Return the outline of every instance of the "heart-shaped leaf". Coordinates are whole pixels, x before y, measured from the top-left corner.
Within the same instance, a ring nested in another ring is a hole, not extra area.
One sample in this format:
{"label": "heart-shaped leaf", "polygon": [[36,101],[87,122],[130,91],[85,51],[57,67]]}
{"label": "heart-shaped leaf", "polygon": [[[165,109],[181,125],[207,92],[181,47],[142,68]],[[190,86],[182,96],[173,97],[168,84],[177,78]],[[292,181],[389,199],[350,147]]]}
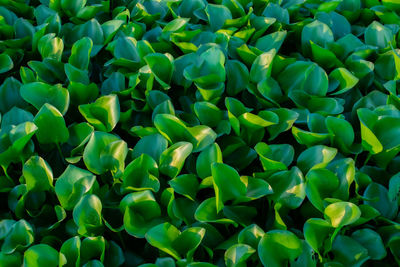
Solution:
{"label": "heart-shaped leaf", "polygon": [[353,223],[360,218],[361,214],[361,212],[359,208],[355,204],[348,202],[336,202],[334,203],[329,205],[325,208],[324,213],[325,215],[329,220],[332,226],[336,228],[351,224]]}
{"label": "heart-shaped leaf", "polygon": [[288,260],[292,261],[296,259],[302,252],[302,246],[300,241],[296,235],[289,231],[283,230],[273,230],[264,234],[258,246],[258,252],[260,259],[264,266],[282,266]]}

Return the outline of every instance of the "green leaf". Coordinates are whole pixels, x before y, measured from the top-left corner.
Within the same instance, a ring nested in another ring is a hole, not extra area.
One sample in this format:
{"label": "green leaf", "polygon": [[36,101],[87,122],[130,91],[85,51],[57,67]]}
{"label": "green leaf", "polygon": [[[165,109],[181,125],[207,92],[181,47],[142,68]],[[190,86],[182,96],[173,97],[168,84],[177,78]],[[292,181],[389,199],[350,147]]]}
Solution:
{"label": "green leaf", "polygon": [[218,107],[213,104],[209,102],[201,101],[203,102],[196,102],[194,105],[194,111],[196,115],[199,119],[201,123],[201,124],[206,125],[212,127],[216,127],[218,124],[223,118],[223,113]]}
{"label": "green leaf", "polygon": [[79,110],[83,117],[99,131],[109,132],[114,129],[120,118],[120,106],[118,98],[116,95],[109,95],[98,98],[94,103],[82,105],[79,106]]}
{"label": "green leaf", "polygon": [[222,28],[228,19],[232,19],[232,15],[230,11],[227,7],[223,5],[207,4],[207,5],[204,10],[206,14],[212,31],[216,31]]}
{"label": "green leaf", "polygon": [[[31,156],[33,148],[32,147],[33,144],[31,139],[38,129],[36,125],[29,121],[24,122],[20,123],[17,121],[14,123],[19,123],[17,126],[13,125],[14,122],[9,121],[12,119],[19,120],[30,120],[32,116],[30,113],[21,113],[17,115],[17,112],[8,112],[5,116],[2,124],[2,128],[3,132],[0,141],[2,148],[0,154],[0,165],[4,167],[8,167],[12,162],[16,163],[20,161],[24,161]],[[3,134],[6,130],[9,134]],[[21,118],[17,117],[21,115]],[[24,117],[27,115],[29,117]],[[12,125],[7,125],[9,123]]]}
{"label": "green leaf", "polygon": [[174,106],[170,100],[165,100],[165,101],[159,104],[154,108],[153,113],[151,116],[151,117],[154,121],[154,119],[158,114],[168,114],[175,115],[175,110]]}
{"label": "green leaf", "polygon": [[169,181],[170,186],[179,194],[183,195],[190,199],[190,200],[195,201],[196,195],[197,192],[199,187],[199,183],[196,176],[192,174],[183,174]]}
{"label": "green leaf", "polygon": [[70,2],[69,2],[65,0],[61,0],[61,6],[64,12],[69,16],[75,16],[78,12],[80,10],[85,6],[87,1],[85,0],[74,0]]}
{"label": "green leaf", "polygon": [[333,192],[339,187],[339,180],[337,176],[332,172],[326,169],[320,168],[322,169],[313,169],[308,172],[306,176],[306,186],[305,190],[308,198],[313,205],[315,207],[322,212],[324,209],[324,199],[331,197]]}
{"label": "green leaf", "polygon": [[326,241],[331,234],[333,234],[334,230],[330,223],[322,219],[318,218],[309,218],[305,223],[303,228],[304,236],[306,241],[317,253],[321,254],[321,249],[323,249]]}
{"label": "green leaf", "polygon": [[217,134],[210,127],[203,125],[197,125],[188,129],[191,136],[192,141],[192,145],[194,141],[193,150],[195,152],[199,152],[203,150],[213,143],[217,137]]}
{"label": "green leaf", "polygon": [[262,197],[266,195],[269,195],[273,193],[272,187],[265,181],[262,179],[255,178],[250,176],[241,176],[240,178],[242,182],[246,185],[246,195],[241,197],[236,201],[239,202],[246,202],[261,198]]}
{"label": "green leaf", "polygon": [[285,68],[285,70],[279,74],[278,79],[279,84],[285,93],[290,93],[294,91],[303,91],[310,95],[321,96],[325,96],[328,90],[328,76],[323,69],[313,62],[298,61]]}
{"label": "green leaf", "polygon": [[73,156],[79,152],[79,153],[83,151],[84,147],[84,146],[89,140],[94,130],[92,126],[87,123],[78,123],[80,124],[76,124],[72,125],[68,128],[70,137],[67,143],[69,145],[73,147],[72,151],[71,152],[71,156]]}
{"label": "green leaf", "polygon": [[72,210],[77,203],[78,203],[82,196],[90,191],[95,181],[95,176],[90,172],[86,170],[76,167],[72,165],[68,165],[64,172],[58,178],[55,184],[55,192],[60,203],[66,210]]}
{"label": "green leaf", "polygon": [[356,221],[360,218],[361,214],[361,212],[359,208],[354,204],[349,202],[336,202],[334,203],[329,205],[325,208],[324,213],[327,218],[330,222],[333,227],[337,228],[354,223]]}
{"label": "green leaf", "polygon": [[370,183],[364,192],[364,197],[367,199],[363,202],[368,205],[369,205],[379,211],[381,215],[389,219],[393,219],[396,215],[398,210],[398,207],[396,199],[392,200],[389,199],[388,191],[385,187],[380,184],[374,182]]}
{"label": "green leaf", "polygon": [[106,241],[104,237],[102,236],[96,236],[94,237],[88,237],[84,238],[81,244],[81,259],[84,263],[85,262],[91,259],[96,258],[104,262],[104,259],[106,247]]}
{"label": "green leaf", "polygon": [[277,20],[278,21],[287,24],[289,24],[289,19],[290,19],[288,10],[286,8],[282,8],[282,7],[276,4],[272,3],[268,3],[262,14],[263,16],[267,17],[276,18]]}
{"label": "green leaf", "polygon": [[[51,144],[49,143],[61,144],[67,142],[69,138],[69,133],[64,119],[62,115],[57,108],[51,105],[46,103],[41,107],[39,111],[34,118],[34,122],[38,129],[36,133],[36,136],[39,142],[43,144]],[[55,128],[49,133],[48,127],[50,125]]]}
{"label": "green leaf", "polygon": [[226,266],[228,267],[241,266],[241,264],[245,263],[248,258],[253,254],[257,251],[256,250],[248,245],[244,244],[237,244],[232,246],[227,250],[226,251],[224,257]]}
{"label": "green leaf", "polygon": [[149,243],[154,246],[162,250],[171,255],[176,259],[180,259],[180,258],[177,251],[175,251],[172,247],[172,242],[177,239],[180,233],[180,232],[177,228],[172,225],[168,223],[166,223],[157,226],[153,228],[146,234],[146,238]]}
{"label": "green leaf", "polygon": [[203,238],[205,233],[205,228],[189,228],[181,233],[177,228],[169,223],[164,223],[151,228],[146,234],[146,238],[147,242],[153,246],[167,253],[172,256],[177,260],[181,259],[180,253],[190,252],[198,246]]}
{"label": "green leaf", "polygon": [[389,185],[388,196],[390,201],[398,200],[400,192],[400,174],[395,174],[397,175],[392,176],[389,181]]}
{"label": "green leaf", "polygon": [[270,139],[270,141],[276,138],[279,134],[288,130],[293,126],[294,122],[298,119],[299,115],[297,112],[286,108],[278,108],[280,109],[275,109],[271,111],[277,114],[279,118],[279,122],[277,124],[269,126],[267,129],[270,135],[269,141]]}
{"label": "green leaf", "polygon": [[318,146],[313,146],[303,151],[299,156],[297,160],[298,167],[305,173],[312,169],[323,168],[329,164],[335,157],[337,153],[337,149],[321,145],[316,145]]}
{"label": "green leaf", "polygon": [[97,260],[92,260],[90,261],[88,261],[85,265],[84,263],[83,267],[104,267],[103,263],[101,261]]}
{"label": "green leaf", "polygon": [[68,91],[60,85],[53,86],[45,83],[39,82],[33,82],[26,84],[22,85],[20,91],[22,98],[27,102],[31,104],[38,110],[46,103],[50,104],[59,110],[60,113],[64,115],[68,109],[70,100]]}
{"label": "green leaf", "polygon": [[[99,23],[95,18],[92,18],[84,23],[77,26],[74,30],[74,40],[78,40],[87,37],[91,38],[94,44],[94,45],[91,56],[95,56],[99,51],[101,47],[104,42],[104,34],[100,24]],[[78,2],[83,1],[87,1],[85,0],[73,0]],[[67,4],[67,0],[63,0],[66,4]]]}
{"label": "green leaf", "polygon": [[4,241],[1,247],[1,251],[7,254],[11,254],[17,251],[21,251],[30,246],[34,241],[34,231],[31,225],[26,221],[22,219],[14,223],[8,230],[4,239]]}
{"label": "green leaf", "polygon": [[154,75],[156,79],[161,85],[164,89],[169,89],[173,71],[174,70],[173,59],[170,58],[173,56],[168,56],[163,54],[157,53],[153,53],[155,54],[149,54],[144,57],[144,59],[148,65],[151,71]]}
{"label": "green leaf", "polygon": [[260,82],[261,81],[266,77],[267,77],[271,76],[272,66],[273,60],[276,54],[276,49],[271,49],[270,51],[263,53],[258,56],[257,56],[252,65],[250,71],[250,81],[256,83]]}
{"label": "green leaf", "polygon": [[67,261],[66,265],[63,266],[68,267],[75,267],[75,266],[80,264],[80,254],[81,242],[80,237],[76,236],[68,239],[63,243],[60,249],[60,253],[62,253],[65,257]]}
{"label": "green leaf", "polygon": [[269,111],[260,111],[258,115],[253,114],[249,112],[244,113],[242,114],[238,117],[239,121],[243,126],[247,128],[254,129],[264,128],[277,123],[279,119],[277,115],[273,112]]}
{"label": "green leaf", "polygon": [[329,26],[332,31],[336,40],[347,35],[351,34],[351,25],[346,17],[334,11],[338,5],[343,1],[341,0],[333,0],[328,2],[323,3],[318,7],[318,11],[324,11],[322,12],[317,12],[315,15],[316,19],[324,23]]}
{"label": "green leaf", "polygon": [[174,143],[180,141],[186,140],[190,140],[191,136],[185,124],[179,119],[177,117],[170,114],[159,114],[155,116],[154,121],[154,125],[161,134],[171,142]]}
{"label": "green leaf", "polygon": [[158,179],[158,166],[153,158],[146,154],[142,154],[142,155],[131,162],[125,169],[122,177],[123,181],[122,187],[127,191],[132,191],[151,190],[157,193],[160,188],[160,183]]}
{"label": "green leaf", "polygon": [[286,170],[293,160],[294,156],[294,150],[292,146],[287,144],[273,145],[269,145],[269,146],[265,143],[259,142],[255,147],[256,152],[259,154],[260,160],[264,169],[270,171],[277,171]]}
{"label": "green leaf", "polygon": [[353,144],[355,137],[354,131],[352,125],[347,121],[345,119],[333,117],[329,116],[330,117],[327,117],[325,121],[328,131],[334,139],[334,144],[337,144],[337,148],[338,147],[344,151],[349,151],[351,145]]}
{"label": "green leaf", "polygon": [[339,179],[339,186],[336,191],[332,195],[333,197],[342,199],[343,200],[347,200],[350,195],[350,187],[353,182],[355,178],[355,171],[356,169],[354,160],[350,158],[346,158],[333,161],[326,167],[335,174]]}
{"label": "green leaf", "polygon": [[388,47],[390,42],[393,46],[395,43],[392,31],[387,27],[376,21],[373,21],[365,30],[364,34],[365,44],[375,46],[379,48],[384,48]]}
{"label": "green leaf", "polygon": [[258,39],[255,45],[255,47],[262,51],[268,52],[267,53],[275,50],[275,52],[279,51],[280,47],[281,47],[286,37],[287,33],[286,31],[278,31],[264,36]]}
{"label": "green leaf", "polygon": [[338,90],[333,94],[336,95],[341,94],[346,92],[352,89],[358,83],[359,79],[352,74],[351,72],[344,68],[338,68],[334,70],[329,74],[329,91]]}
{"label": "green leaf", "polygon": [[23,261],[21,253],[7,254],[3,252],[0,252],[0,264],[4,265],[5,266],[16,267],[21,266]]}
{"label": "green leaf", "polygon": [[4,53],[0,54],[0,74],[7,72],[13,68],[14,66],[14,64],[11,58],[8,54]]}
{"label": "green leaf", "polygon": [[20,90],[21,84],[18,80],[12,77],[5,79],[1,86],[0,87],[0,112],[4,114],[5,113],[13,109],[14,108],[22,108],[26,106],[26,103],[21,96]]}
{"label": "green leaf", "polygon": [[46,58],[51,58],[60,61],[61,59],[64,48],[64,45],[63,40],[58,37],[56,37],[54,33],[50,33],[45,35],[41,37],[38,43],[38,50],[44,60]]}
{"label": "green leaf", "polygon": [[249,71],[245,64],[237,60],[227,60],[225,67],[226,67],[227,83],[226,87],[227,93],[229,96],[235,95],[246,89],[249,81]]}
{"label": "green leaf", "polygon": [[383,147],[381,143],[376,136],[372,131],[373,128],[378,118],[376,114],[369,110],[365,108],[357,109],[357,113],[360,121],[361,129],[362,146],[368,151],[372,154],[380,153],[383,149]]}
{"label": "green leaf", "polygon": [[284,230],[273,230],[266,233],[262,238],[258,246],[258,254],[263,265],[266,266],[283,266],[287,260],[294,261],[302,252],[302,246],[300,240],[292,232]]}
{"label": "green leaf", "polygon": [[99,90],[96,84],[95,83],[91,83],[86,85],[79,82],[70,81],[68,88],[67,88],[70,95],[71,101],[73,103],[77,105],[83,104],[85,103],[92,102],[98,96]]}
{"label": "green leaf", "polygon": [[173,246],[180,254],[181,255],[185,255],[190,261],[193,257],[194,253],[197,248],[201,243],[205,235],[206,231],[206,229],[201,227],[190,227],[181,232],[181,233],[177,239],[173,241]]}
{"label": "green leaf", "polygon": [[309,246],[307,242],[303,240],[301,240],[302,246],[302,254],[297,258],[295,262],[291,262],[291,263],[294,267],[307,266],[312,267],[317,265],[317,261],[313,249]]}
{"label": "green leaf", "polygon": [[102,174],[108,171],[111,171],[113,175],[118,176],[122,174],[125,164],[124,161],[128,151],[127,144],[116,136],[112,134],[101,132],[94,131],[91,136],[84,150],[83,155],[83,160],[88,170],[96,174]]}
{"label": "green leaf", "polygon": [[151,156],[157,163],[160,159],[160,155],[161,157],[162,152],[166,150],[168,146],[168,142],[162,135],[158,134],[153,134],[155,135],[151,135],[145,136],[138,141],[133,149],[132,154],[133,157],[136,158],[144,154]]}
{"label": "green leaf", "polygon": [[307,24],[303,29],[301,35],[301,40],[302,50],[305,55],[310,55],[311,49],[310,45],[310,41],[322,47],[324,47],[328,44],[333,42],[334,41],[334,37],[332,32],[330,28],[324,23],[318,20],[316,20],[311,23]]}
{"label": "green leaf", "polygon": [[375,63],[374,67],[375,71],[380,78],[390,81],[390,80],[394,80],[396,81],[400,79],[400,59],[399,54],[400,50],[398,49],[394,49],[396,50],[391,50],[379,55]]}
{"label": "green leaf", "polygon": [[118,31],[120,27],[124,24],[124,21],[117,19],[117,17],[116,16],[114,20],[109,20],[105,22],[101,25],[103,33],[105,38],[104,43],[107,44],[112,40]]}
{"label": "green leaf", "polygon": [[161,222],[159,218],[161,215],[161,210],[153,195],[149,189],[144,191],[136,192],[128,194],[124,197],[120,203],[120,208],[124,215],[123,222],[125,230],[131,235],[138,238],[144,238],[149,229]]}
{"label": "green leaf", "polygon": [[[264,100],[264,98],[272,103],[275,105],[279,106],[279,104],[278,103],[282,101],[283,97],[282,91],[279,85],[276,80],[275,80],[271,77],[266,77],[266,78],[257,83],[257,90],[259,94],[263,97],[260,99]],[[271,105],[269,104],[271,103],[267,102],[268,104],[266,105]]]}
{"label": "green leaf", "polygon": [[258,225],[254,224],[248,226],[241,230],[238,236],[238,243],[250,245],[251,247],[256,248],[259,242],[264,235],[265,233]]}
{"label": "green leaf", "polygon": [[236,170],[228,165],[221,163],[212,163],[211,168],[214,188],[216,199],[216,203],[217,213],[221,211],[224,206],[224,203],[229,200],[235,200],[246,194],[246,186],[241,180],[239,175]]}
{"label": "green leaf", "polygon": [[198,86],[202,88],[210,88],[214,87],[219,83],[225,81],[226,77],[226,73],[224,65],[225,63],[225,56],[223,52],[219,48],[215,47],[211,47],[203,52],[198,56],[198,60],[196,60],[196,64],[192,64],[184,69],[183,74],[185,78],[194,82]]}
{"label": "green leaf", "polygon": [[212,172],[212,167],[211,167],[213,163],[222,163],[222,153],[220,148],[218,144],[216,143],[213,144],[209,146],[200,153],[196,161],[196,170],[199,177],[203,179],[207,177],[211,176]]}
{"label": "green leaf", "polygon": [[176,177],[180,172],[184,164],[187,157],[192,153],[193,147],[192,143],[184,142],[178,142],[173,145],[163,152],[160,157],[160,166],[159,168],[160,172],[172,178]]}
{"label": "green leaf", "polygon": [[43,266],[43,265],[51,267],[55,267],[59,266],[59,258],[61,257],[58,252],[58,251],[48,245],[44,244],[38,244],[31,247],[27,250],[25,251],[24,256],[24,266],[29,266],[36,267]]}
{"label": "green leaf", "polygon": [[84,70],[88,69],[90,60],[90,55],[92,50],[93,44],[92,40],[88,37],[84,37],[74,43],[71,49],[71,55],[69,58],[68,63],[79,69]]}
{"label": "green leaf", "polygon": [[352,238],[358,242],[364,247],[368,250],[368,254],[372,260],[380,260],[386,257],[387,253],[382,240],[379,234],[372,230],[367,228],[363,229],[361,229],[356,231],[352,233],[351,238]]}
{"label": "green leaf", "polygon": [[303,201],[306,195],[303,173],[296,167],[294,167],[290,170],[277,172],[272,175],[268,177],[267,182],[271,185],[273,192],[271,199],[276,203],[280,203],[285,206],[291,209],[294,209],[299,207]]}
{"label": "green leaf", "polygon": [[388,7],[388,8],[392,9],[396,11],[399,11],[400,6],[398,5],[400,4],[393,0],[382,0],[383,5]]}
{"label": "green leaf", "polygon": [[195,212],[194,216],[197,221],[204,222],[211,222],[225,224],[232,224],[237,226],[237,224],[231,219],[225,218],[223,212],[218,212],[217,209],[217,202],[215,197],[213,197],[205,200],[198,206]]}
{"label": "green leaf", "polygon": [[355,240],[346,236],[340,235],[335,238],[332,247],[332,251],[335,257],[333,258],[337,261],[341,263],[345,266],[362,266],[363,263],[369,259],[368,250],[366,249]]}
{"label": "green leaf", "polygon": [[38,156],[33,156],[23,165],[23,175],[26,181],[27,189],[28,191],[37,192],[49,190],[53,187],[53,174],[52,170],[47,162],[42,158]]}
{"label": "green leaf", "polygon": [[92,194],[85,194],[75,206],[73,210],[73,219],[76,225],[79,227],[78,232],[79,234],[84,235],[99,234],[102,230],[103,226],[102,217],[102,203],[100,199],[96,195]]}
{"label": "green leaf", "polygon": [[193,146],[193,151],[198,152],[206,148],[206,147],[214,142],[217,136],[215,132],[209,127],[204,125],[199,125],[192,127],[187,127],[182,120],[178,119],[176,116],[169,114],[157,114],[154,119],[154,124],[158,131],[173,144],[180,141],[190,142]]}

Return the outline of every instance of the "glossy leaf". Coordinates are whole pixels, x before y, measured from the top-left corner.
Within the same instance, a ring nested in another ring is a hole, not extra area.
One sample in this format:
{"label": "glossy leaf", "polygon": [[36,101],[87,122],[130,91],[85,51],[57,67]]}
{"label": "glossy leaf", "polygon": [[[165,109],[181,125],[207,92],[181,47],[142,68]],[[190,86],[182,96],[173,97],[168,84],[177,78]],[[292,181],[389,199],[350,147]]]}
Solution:
{"label": "glossy leaf", "polygon": [[120,118],[120,107],[118,97],[115,95],[108,95],[97,99],[94,103],[79,106],[79,110],[85,119],[91,124],[99,131],[109,132],[115,127],[118,122]]}
{"label": "glossy leaf", "polygon": [[86,170],[76,167],[73,165],[69,165],[57,180],[55,184],[55,191],[59,201],[63,207],[67,210],[71,210],[79,201],[84,194],[90,191],[95,181],[95,176],[90,172]]}
{"label": "glossy leaf", "polygon": [[161,222],[160,221],[159,218],[161,214],[160,208],[153,195],[149,190],[139,192],[131,193],[125,196],[122,200],[120,204],[120,208],[124,215],[123,221],[125,230],[130,234],[138,238],[143,238],[149,229]]}
{"label": "glossy leaf", "polygon": [[41,191],[50,190],[53,186],[53,174],[52,170],[47,162],[42,158],[38,156],[33,156],[24,164],[23,171],[23,175],[26,181],[27,189],[29,191]]}
{"label": "glossy leaf", "polygon": [[296,259],[302,252],[302,248],[300,240],[291,232],[284,230],[273,230],[266,233],[260,241],[258,248],[258,252],[260,259],[264,266],[281,266],[288,260],[292,261]]}
{"label": "glossy leaf", "polygon": [[[51,105],[46,103],[41,107],[39,111],[34,118],[34,122],[38,129],[36,133],[36,137],[40,143],[47,144],[52,143],[59,144],[67,142],[69,137],[69,133],[64,119],[61,113],[55,107]],[[50,132],[48,130],[48,125],[52,125],[54,128],[54,130]]]}
{"label": "glossy leaf", "polygon": [[178,142],[170,147],[161,154],[160,159],[160,172],[172,178],[176,177],[183,167],[186,159],[190,154],[192,152],[193,146],[191,143],[185,142]]}
{"label": "glossy leaf", "polygon": [[325,208],[324,213],[325,215],[329,220],[332,226],[336,228],[351,224],[357,220],[361,215],[361,211],[360,210],[355,204],[348,202],[334,202],[336,203],[331,204]]}
{"label": "glossy leaf", "polygon": [[52,86],[41,82],[35,82],[31,83],[25,84],[21,86],[21,90],[20,92],[23,99],[34,106],[38,110],[46,103],[50,104],[56,108],[61,114],[65,114],[68,109],[70,100],[68,91],[64,88],[59,85]]}
{"label": "glossy leaf", "polygon": [[83,196],[80,200],[75,206],[73,210],[73,217],[75,224],[79,227],[78,232],[83,235],[98,234],[102,229],[103,224],[101,215],[102,209],[102,204],[100,199],[96,195],[92,194],[88,194]]}
{"label": "glossy leaf", "polygon": [[156,162],[148,154],[143,154],[137,158],[133,161],[125,168],[122,179],[124,180],[122,185],[125,190],[128,191],[153,190],[151,191],[157,192],[160,187],[160,183],[158,179],[158,166]]}
{"label": "glossy leaf", "polygon": [[31,247],[27,250],[25,251],[24,256],[24,265],[28,266],[37,267],[42,265],[43,264],[50,267],[50,266],[54,267],[58,266],[59,262],[59,253],[53,248],[48,245],[44,244],[38,244]]}
{"label": "glossy leaf", "polygon": [[88,170],[96,174],[102,174],[107,171],[111,171],[115,175],[120,175],[123,170],[125,165],[124,161],[127,154],[127,146],[125,142],[121,140],[116,136],[108,133],[100,132],[93,132],[84,150],[83,155],[83,159],[86,166]]}

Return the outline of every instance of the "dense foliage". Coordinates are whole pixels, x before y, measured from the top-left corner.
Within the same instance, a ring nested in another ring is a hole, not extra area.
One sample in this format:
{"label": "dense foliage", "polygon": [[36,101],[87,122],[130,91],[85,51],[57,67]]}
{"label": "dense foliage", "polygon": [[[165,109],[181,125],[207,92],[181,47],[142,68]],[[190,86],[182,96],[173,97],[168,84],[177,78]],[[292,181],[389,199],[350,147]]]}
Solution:
{"label": "dense foliage", "polygon": [[400,0],[139,0],[0,0],[0,237],[0,266],[9,267],[98,266],[197,267],[294,266],[303,267],[394,266],[400,263],[400,217],[399,213],[400,167],[400,54]]}

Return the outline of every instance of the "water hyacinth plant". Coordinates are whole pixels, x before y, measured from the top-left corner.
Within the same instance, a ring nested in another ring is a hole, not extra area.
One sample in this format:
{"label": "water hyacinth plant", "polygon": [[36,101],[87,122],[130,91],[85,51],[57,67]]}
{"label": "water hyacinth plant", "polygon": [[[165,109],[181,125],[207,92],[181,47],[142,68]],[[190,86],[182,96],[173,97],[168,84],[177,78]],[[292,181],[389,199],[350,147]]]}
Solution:
{"label": "water hyacinth plant", "polygon": [[316,267],[397,266],[400,262],[400,0],[33,0],[0,0],[0,267],[27,267],[134,267]]}

